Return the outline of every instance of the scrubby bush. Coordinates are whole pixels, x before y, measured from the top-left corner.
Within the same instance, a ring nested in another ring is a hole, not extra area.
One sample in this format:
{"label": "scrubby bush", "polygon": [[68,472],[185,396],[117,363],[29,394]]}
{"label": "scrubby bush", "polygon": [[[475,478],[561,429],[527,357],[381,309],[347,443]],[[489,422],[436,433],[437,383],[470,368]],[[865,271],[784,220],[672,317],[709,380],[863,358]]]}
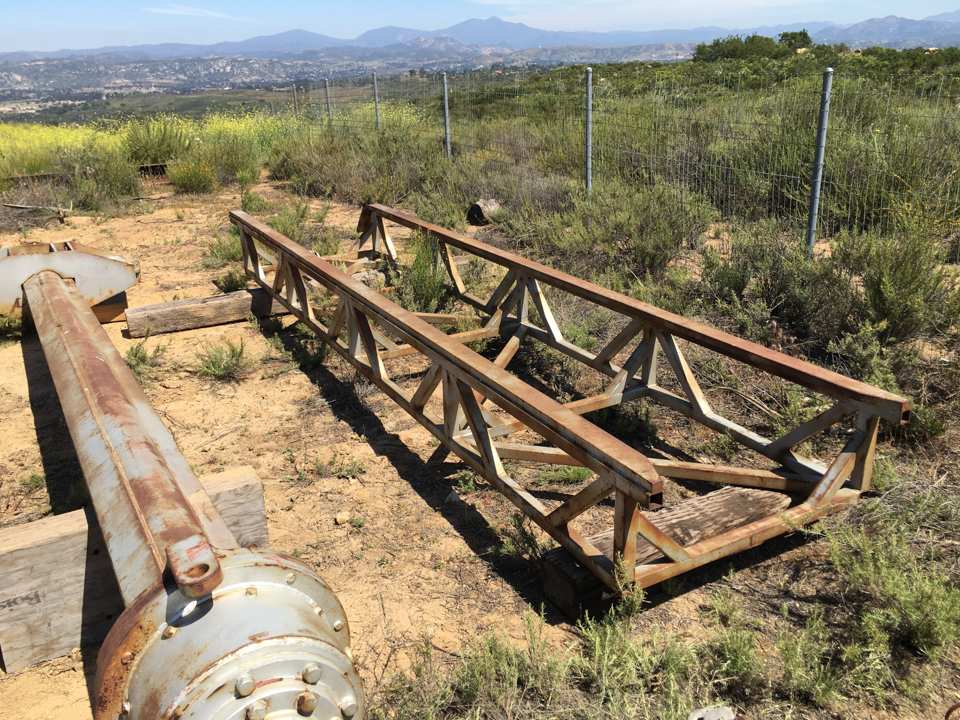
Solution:
{"label": "scrubby bush", "polygon": [[211,268],[220,268],[232,263],[236,263],[242,261],[243,253],[238,232],[232,224],[225,235],[218,235],[209,245],[203,260],[204,267]]}
{"label": "scrubby bush", "polygon": [[861,279],[868,312],[873,323],[882,323],[883,338],[904,340],[926,335],[936,330],[946,329],[955,322],[960,312],[960,296],[956,279],[944,268],[946,249],[940,239],[929,234],[923,226],[900,224],[898,231],[890,235],[871,233],[857,235],[843,234],[837,242],[836,261]]}
{"label": "scrubby bush", "polygon": [[[641,279],[650,274],[660,274],[682,250],[694,247],[717,212],[703,197],[677,186],[666,184],[649,187],[638,187],[619,182],[599,183],[592,195],[573,194],[566,188],[568,202],[517,204],[510,201],[499,223],[505,231],[542,256],[554,258],[567,269],[584,272],[594,276],[611,270],[622,276]],[[550,204],[556,204],[555,210],[548,209]]]}
{"label": "scrubby bush", "polygon": [[419,234],[413,242],[413,260],[402,269],[398,286],[398,298],[405,307],[420,312],[441,312],[450,300],[451,293],[446,274],[439,257],[439,250],[435,241],[431,238]]}
{"label": "scrubby bush", "polygon": [[141,185],[138,171],[116,146],[89,142],[81,146],[64,149],[59,159],[60,167],[65,171],[68,196],[78,209],[97,211],[139,194]]}
{"label": "scrubby bush", "polygon": [[137,165],[168,163],[184,155],[189,149],[191,142],[191,134],[187,123],[182,118],[166,115],[159,115],[152,118],[131,121],[125,128],[123,141],[125,150],[131,161]]}
{"label": "scrubby bush", "polygon": [[866,314],[863,301],[857,292],[848,268],[829,259],[810,259],[795,236],[770,222],[742,226],[734,232],[730,253],[725,257],[709,249],[704,253],[703,290],[713,305],[737,323],[737,331],[765,342],[792,340],[804,343],[809,353],[823,354],[831,341],[857,331]]}
{"label": "scrubby bush", "polygon": [[204,194],[213,192],[217,186],[217,175],[212,165],[201,159],[193,158],[175,161],[169,164],[167,170],[167,177],[171,184],[181,193],[194,194]]}
{"label": "scrubby bush", "polygon": [[202,348],[197,355],[198,364],[196,370],[200,376],[210,379],[227,382],[235,382],[241,380],[250,370],[251,362],[245,351],[243,339],[237,342],[229,340]]}

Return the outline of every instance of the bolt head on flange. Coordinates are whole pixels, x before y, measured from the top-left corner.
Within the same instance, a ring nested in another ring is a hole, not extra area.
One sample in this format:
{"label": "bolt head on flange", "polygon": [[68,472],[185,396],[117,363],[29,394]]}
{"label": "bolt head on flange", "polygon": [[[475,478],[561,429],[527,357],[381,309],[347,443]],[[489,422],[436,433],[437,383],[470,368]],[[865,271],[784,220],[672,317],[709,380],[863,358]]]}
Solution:
{"label": "bolt head on flange", "polygon": [[315,685],[321,680],[323,673],[321,666],[315,663],[309,663],[304,669],[301,676],[304,682],[311,685]]}
{"label": "bolt head on flange", "polygon": [[259,701],[247,708],[245,715],[245,720],[266,720],[267,717],[268,707],[267,703],[263,701]]}
{"label": "bolt head on flange", "polygon": [[355,716],[358,710],[358,706],[356,698],[353,696],[348,696],[340,703],[340,709],[343,716],[349,720]]}
{"label": "bolt head on flange", "polygon": [[307,691],[300,694],[297,700],[297,709],[299,714],[308,718],[316,710],[319,703],[318,697],[312,692]]}
{"label": "bolt head on flange", "polygon": [[246,697],[253,693],[256,687],[255,681],[251,675],[246,672],[238,677],[235,683],[235,691],[238,697]]}

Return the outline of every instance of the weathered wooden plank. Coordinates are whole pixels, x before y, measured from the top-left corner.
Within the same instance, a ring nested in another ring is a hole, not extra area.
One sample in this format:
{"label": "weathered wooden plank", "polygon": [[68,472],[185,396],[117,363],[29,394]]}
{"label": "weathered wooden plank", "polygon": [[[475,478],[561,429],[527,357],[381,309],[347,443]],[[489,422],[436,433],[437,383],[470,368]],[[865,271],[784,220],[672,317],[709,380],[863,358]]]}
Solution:
{"label": "weathered wooden plank", "polygon": [[[785,510],[791,503],[790,497],[780,493],[756,489],[735,487],[725,487],[702,496],[688,499],[657,512],[642,512],[642,516],[654,523],[659,530],[672,538],[681,546],[687,546]],[[642,538],[638,537],[636,559],[637,565],[646,564],[665,557],[660,550]],[[613,559],[614,535],[612,529],[589,538],[591,542],[609,557]]]}
{"label": "weathered wooden plank", "polygon": [[[124,607],[106,549],[94,516],[79,510],[0,530],[0,635],[0,669],[6,672],[17,672],[37,663],[67,654],[74,648],[99,642]],[[214,504],[242,546],[265,546],[268,540],[262,485],[253,468],[240,467],[199,478]]]}
{"label": "weathered wooden plank", "polygon": [[129,335],[134,338],[142,338],[148,334],[155,335],[243,321],[253,315],[260,317],[284,314],[288,312],[284,306],[271,298],[270,294],[261,288],[255,288],[199,299],[188,299],[127,309],[126,314]]}
{"label": "weathered wooden plank", "polygon": [[[791,498],[780,493],[746,488],[726,487],[702,496],[689,499],[659,511],[648,511],[639,514],[645,519],[656,524],[661,531],[670,536],[683,547],[786,510]],[[570,616],[577,616],[584,607],[596,608],[600,592],[597,582],[590,572],[575,562],[569,554],[558,548],[550,551],[544,556],[544,588],[548,597]],[[635,559],[638,568],[645,564],[665,560],[663,553],[638,535]],[[587,539],[608,558],[613,559],[614,531],[610,530]]]}

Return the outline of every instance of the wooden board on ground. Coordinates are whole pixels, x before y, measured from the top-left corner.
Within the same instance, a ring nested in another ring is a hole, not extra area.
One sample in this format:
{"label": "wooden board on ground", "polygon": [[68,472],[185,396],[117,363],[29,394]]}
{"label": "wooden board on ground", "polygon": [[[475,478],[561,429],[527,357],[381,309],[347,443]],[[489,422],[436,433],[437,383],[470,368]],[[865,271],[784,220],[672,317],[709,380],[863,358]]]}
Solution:
{"label": "wooden board on ground", "polygon": [[[94,516],[83,509],[0,530],[0,624],[0,671],[17,672],[40,662],[68,654],[75,648],[100,642],[124,607],[110,561]],[[240,467],[200,477],[213,503],[242,546],[265,546],[268,540],[262,484],[252,468]]]}
{"label": "wooden board on ground", "polygon": [[[698,497],[690,498],[660,511],[641,513],[682,546],[687,546],[737,528],[787,509],[792,499],[783,493],[740,487],[725,487]],[[547,553],[544,558],[544,586],[547,597],[569,616],[576,617],[597,607],[603,594],[600,582],[560,547]],[[637,565],[649,564],[666,558],[657,548],[638,535],[637,540]],[[609,558],[613,559],[613,529],[590,537],[589,541]]]}
{"label": "wooden board on ground", "polygon": [[253,315],[259,317],[286,314],[287,310],[279,302],[273,301],[269,293],[259,287],[200,299],[187,299],[133,308],[126,310],[126,319],[130,337],[136,338],[224,324],[243,321]]}

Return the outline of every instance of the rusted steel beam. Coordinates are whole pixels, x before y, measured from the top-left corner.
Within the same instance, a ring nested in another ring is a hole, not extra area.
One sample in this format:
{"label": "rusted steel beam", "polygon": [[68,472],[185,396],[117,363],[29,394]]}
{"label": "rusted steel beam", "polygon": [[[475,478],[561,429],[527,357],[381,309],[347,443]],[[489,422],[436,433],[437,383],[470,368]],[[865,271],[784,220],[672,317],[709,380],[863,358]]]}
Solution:
{"label": "rusted steel beam", "polygon": [[56,273],[45,270],[31,277],[22,286],[43,349],[105,538],[125,603],[130,604],[144,592],[160,584],[163,572],[169,567],[177,584],[188,596],[200,597],[212,591],[223,577],[207,537],[214,538],[219,548],[235,548],[237,543],[216,512],[202,518],[187,499],[204,492],[169,432],[150,405],[139,384],[79,294]]}
{"label": "rusted steel beam", "polygon": [[[210,718],[329,717],[363,720],[363,690],[350,656],[350,637],[343,608],[328,586],[303,564],[273,553],[261,553],[240,548],[132,374],[88,307],[89,299],[56,271],[42,270],[19,280],[53,379],[126,607],[106,638],[99,655],[94,703],[95,720],[206,720]],[[0,261],[0,274],[9,268]]]}
{"label": "rusted steel beam", "polygon": [[[776,516],[793,501],[785,492],[809,497],[791,517],[801,525],[837,508],[851,496],[840,488],[851,476],[856,487],[868,485],[878,417],[901,420],[910,404],[907,400],[662,311],[389,208],[365,206],[359,227],[358,252],[397,259],[383,220],[391,220],[435,235],[455,297],[484,315],[482,332],[511,338],[493,363],[463,345],[464,337],[446,335],[242,211],[231,212],[231,220],[240,230],[246,272],[351,364],[489,482],[611,589],[623,590],[615,575],[616,563],[624,563],[625,580],[643,586],[752,546],[792,528]],[[837,409],[773,442],[713,411],[676,336],[837,398]],[[616,405],[643,396],[667,405],[771,458],[782,467],[772,471],[651,460],[580,416],[592,410]],[[508,372],[506,368],[524,337],[542,342],[612,378],[602,393],[561,406]],[[624,315],[625,327],[596,355],[566,340],[542,289],[548,285]],[[598,478],[554,508],[548,508],[505,471],[502,458],[587,466]],[[763,489],[732,493],[732,486],[706,496],[674,514],[664,511],[662,528],[657,514],[638,511],[661,486],[661,475]],[[861,429],[831,466],[793,454],[793,445],[843,420],[855,412]],[[503,266],[506,271],[487,302],[467,292],[450,247]],[[430,363],[426,374],[412,395],[391,380],[384,361],[402,354],[419,354]],[[613,492],[616,498],[611,534],[587,537],[570,524]],[[548,446],[498,442],[494,439],[525,430],[542,435]],[[657,348],[667,357],[662,373],[674,375],[683,395],[676,395],[658,384]],[[695,525],[679,539],[671,533],[680,517]],[[439,387],[442,397],[442,417],[427,405]],[[743,529],[758,523],[762,532],[755,537]],[[750,501],[731,515],[727,504]],[[661,558],[653,570],[645,565],[653,555]],[[385,337],[370,332],[370,324],[383,328]],[[546,328],[532,324],[536,312]],[[406,343],[398,349],[392,339]]]}
{"label": "rusted steel beam", "polygon": [[[659,476],[647,458],[631,447],[464,345],[358,281],[346,275],[305,248],[293,242],[264,223],[241,211],[232,211],[229,218],[246,233],[253,236],[271,252],[282,254],[287,263],[342,297],[347,297],[369,317],[401,338],[420,353],[441,364],[450,372],[535,431],[582,460],[586,466],[598,472],[611,472],[624,490],[646,495],[660,493],[662,486]],[[273,291],[272,285],[256,275],[255,269],[253,274],[263,287]]]}
{"label": "rusted steel beam", "polygon": [[358,226],[360,232],[367,231],[371,221],[386,219],[406,227],[426,232],[442,242],[504,267],[515,273],[591,301],[662,332],[666,332],[836,399],[853,400],[877,407],[879,415],[892,422],[898,423],[906,419],[911,407],[910,401],[903,397],[839,374],[805,361],[729,334],[705,324],[664,310],[467,236],[425,221],[406,211],[378,204],[364,206]]}

